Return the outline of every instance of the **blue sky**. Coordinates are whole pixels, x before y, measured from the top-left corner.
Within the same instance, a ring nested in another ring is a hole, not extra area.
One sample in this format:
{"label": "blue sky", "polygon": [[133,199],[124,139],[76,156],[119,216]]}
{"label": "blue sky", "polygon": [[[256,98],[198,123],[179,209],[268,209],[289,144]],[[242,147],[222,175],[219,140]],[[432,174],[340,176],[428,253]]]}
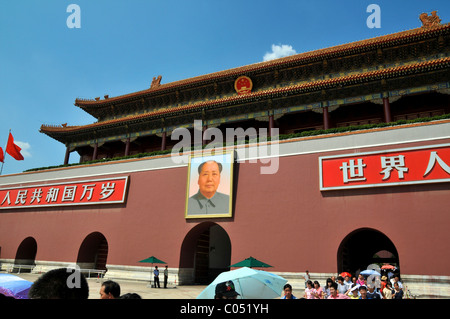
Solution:
{"label": "blue sky", "polygon": [[[275,1],[195,0],[184,1],[166,0],[74,0],[12,1],[0,0],[0,146],[5,149],[9,128],[16,141],[23,149],[24,161],[16,161],[7,154],[2,175],[22,172],[26,169],[63,164],[65,152],[64,145],[39,132],[41,124],[54,124],[82,125],[93,123],[95,119],[73,104],[76,98],[93,98],[105,95],[116,96],[149,88],[153,76],[162,75],[162,84],[263,61],[265,55],[300,53],[420,27],[419,13],[436,10],[444,23],[450,22],[450,0],[377,1],[351,0],[279,0]],[[370,4],[378,4],[381,10],[381,28],[368,28],[366,21],[370,14],[366,10]],[[69,4],[77,4],[81,11],[81,28],[68,28],[66,21],[71,13],[66,11]],[[79,156],[72,152],[70,162],[79,162]]]}

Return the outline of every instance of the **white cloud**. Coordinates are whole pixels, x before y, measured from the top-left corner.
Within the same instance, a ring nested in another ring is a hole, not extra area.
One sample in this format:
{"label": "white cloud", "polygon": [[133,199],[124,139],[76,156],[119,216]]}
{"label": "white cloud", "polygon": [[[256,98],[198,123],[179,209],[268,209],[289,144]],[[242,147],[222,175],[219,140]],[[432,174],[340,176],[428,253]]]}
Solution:
{"label": "white cloud", "polygon": [[23,142],[15,140],[14,143],[21,148],[21,153],[24,157],[30,157],[32,156],[30,152],[29,151],[31,147],[29,143],[27,142]]}
{"label": "white cloud", "polygon": [[278,45],[272,44],[272,52],[266,52],[266,53],[263,58],[265,62],[266,61],[267,61],[296,54],[297,52],[293,49],[291,45]]}

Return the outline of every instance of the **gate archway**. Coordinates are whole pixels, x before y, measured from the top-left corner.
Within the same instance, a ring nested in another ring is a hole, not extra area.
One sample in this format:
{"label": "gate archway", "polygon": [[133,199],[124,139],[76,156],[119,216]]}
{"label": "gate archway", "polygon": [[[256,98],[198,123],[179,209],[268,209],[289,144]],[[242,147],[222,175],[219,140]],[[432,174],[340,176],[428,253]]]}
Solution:
{"label": "gate archway", "polygon": [[13,272],[30,272],[35,264],[35,259],[37,251],[37,244],[36,240],[32,237],[27,237],[22,241],[17,250],[14,262],[14,267]]}
{"label": "gate archway", "polygon": [[106,264],[108,252],[108,244],[106,239],[104,235],[99,232],[93,232],[87,236],[83,241],[80,247],[77,258],[77,265],[82,269],[89,269],[106,270]]}
{"label": "gate archway", "polygon": [[347,235],[342,241],[339,247],[337,255],[338,267],[338,273],[346,271],[354,275],[365,269],[372,264],[380,264],[387,263],[395,265],[395,266],[400,269],[398,253],[396,248],[392,241],[384,234],[377,230],[369,228],[362,228],[354,231]]}
{"label": "gate archway", "polygon": [[191,229],[186,236],[181,247],[180,260],[180,280],[187,284],[197,283],[198,284],[209,284],[219,274],[224,271],[228,271],[231,261],[231,242],[229,237],[225,230],[218,224],[211,222],[204,222]]}

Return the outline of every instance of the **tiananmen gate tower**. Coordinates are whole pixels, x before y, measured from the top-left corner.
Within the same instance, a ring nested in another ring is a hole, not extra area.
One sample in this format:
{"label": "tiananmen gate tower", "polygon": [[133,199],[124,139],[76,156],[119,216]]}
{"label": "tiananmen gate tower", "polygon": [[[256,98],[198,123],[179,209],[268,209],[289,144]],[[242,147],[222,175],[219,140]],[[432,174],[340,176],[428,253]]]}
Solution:
{"label": "tiananmen gate tower", "polygon": [[[323,286],[327,277],[346,271],[354,275],[374,264],[396,265],[404,284],[423,297],[436,298],[450,297],[450,173],[450,24],[428,18],[418,28],[167,83],[162,75],[154,76],[148,88],[116,97],[107,96],[75,100],[75,105],[98,120],[86,125],[41,125],[40,132],[66,145],[66,154],[61,154],[61,166],[43,168],[0,177],[0,265],[2,270],[15,271],[20,268],[38,272],[61,266],[76,264],[83,269],[104,271],[105,278],[150,280],[149,266],[138,262],[152,255],[168,263],[171,281],[178,285],[210,283],[218,274],[250,255],[273,266],[270,271],[283,276],[299,290],[305,285],[301,276],[307,269]],[[220,162],[220,191],[222,198],[203,196],[200,178],[204,163],[213,161]],[[80,163],[68,165],[73,152],[80,154]],[[230,132],[236,135],[230,143],[223,140]],[[180,131],[185,133],[182,148]],[[270,166],[274,169],[268,173],[262,172]],[[187,205],[197,205],[189,212]]]}

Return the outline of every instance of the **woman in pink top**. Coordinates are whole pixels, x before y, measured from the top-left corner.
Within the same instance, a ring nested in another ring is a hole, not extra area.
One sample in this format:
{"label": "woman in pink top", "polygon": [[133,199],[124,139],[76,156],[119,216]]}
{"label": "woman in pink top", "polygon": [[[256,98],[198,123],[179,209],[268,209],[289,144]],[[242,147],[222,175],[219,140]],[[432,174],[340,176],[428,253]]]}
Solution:
{"label": "woman in pink top", "polygon": [[365,285],[365,283],[363,275],[359,274],[358,279],[356,282],[356,284],[359,284],[361,286]]}
{"label": "woman in pink top", "polygon": [[313,293],[314,291],[313,284],[311,280],[308,280],[307,283],[307,288],[305,290],[304,298],[309,299],[314,299]]}
{"label": "woman in pink top", "polygon": [[313,299],[323,299],[323,294],[324,294],[323,290],[318,281],[314,281],[314,288],[313,295]]}

